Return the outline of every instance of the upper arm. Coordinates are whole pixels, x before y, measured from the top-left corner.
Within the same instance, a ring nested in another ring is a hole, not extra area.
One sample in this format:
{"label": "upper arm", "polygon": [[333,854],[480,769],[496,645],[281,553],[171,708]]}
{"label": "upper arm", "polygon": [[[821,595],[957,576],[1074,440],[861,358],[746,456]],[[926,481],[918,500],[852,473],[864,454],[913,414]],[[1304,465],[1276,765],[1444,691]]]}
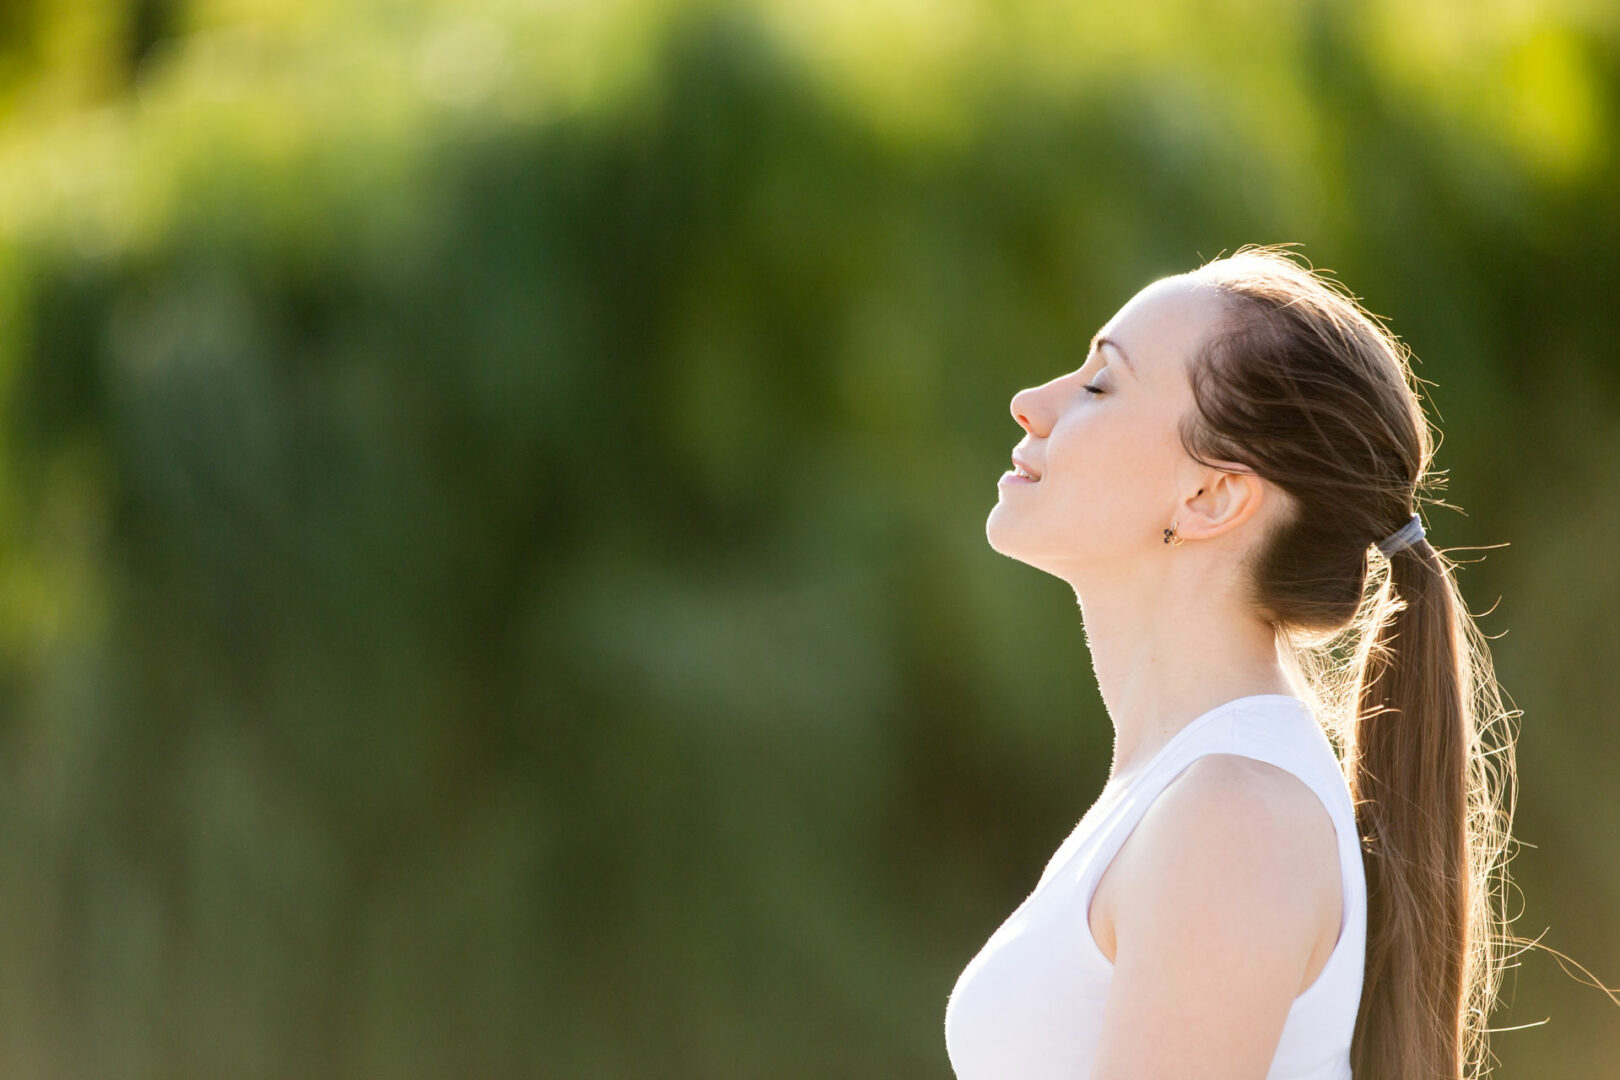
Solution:
{"label": "upper arm", "polygon": [[1320,877],[1303,871],[1319,855],[1325,810],[1309,788],[1283,770],[1234,755],[1212,754],[1199,759],[1156,800],[1129,839],[1130,859],[1121,863],[1114,920],[1116,956],[1092,1080],[1156,1080],[1196,1076],[1204,1080],[1262,1080],[1269,1068],[1317,938]]}

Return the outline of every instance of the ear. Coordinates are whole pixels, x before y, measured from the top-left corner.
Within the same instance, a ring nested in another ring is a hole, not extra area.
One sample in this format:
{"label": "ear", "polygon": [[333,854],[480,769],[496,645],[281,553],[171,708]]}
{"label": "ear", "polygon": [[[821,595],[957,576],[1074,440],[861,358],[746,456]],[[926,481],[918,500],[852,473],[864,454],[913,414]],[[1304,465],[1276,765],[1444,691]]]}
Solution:
{"label": "ear", "polygon": [[1201,469],[1194,482],[1194,491],[1181,500],[1176,517],[1178,535],[1188,540],[1213,538],[1230,533],[1260,511],[1267,497],[1263,481],[1248,467],[1236,462],[1220,462],[1217,469]]}

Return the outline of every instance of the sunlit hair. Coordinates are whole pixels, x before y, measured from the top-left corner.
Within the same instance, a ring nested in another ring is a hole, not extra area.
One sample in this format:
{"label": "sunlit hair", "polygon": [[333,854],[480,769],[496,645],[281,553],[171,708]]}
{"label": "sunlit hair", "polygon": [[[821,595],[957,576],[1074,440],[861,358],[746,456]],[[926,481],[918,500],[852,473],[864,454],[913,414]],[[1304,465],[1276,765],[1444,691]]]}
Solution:
{"label": "sunlit hair", "polygon": [[1488,1073],[1487,1020],[1497,999],[1511,937],[1504,908],[1515,785],[1513,711],[1504,708],[1488,646],[1456,587],[1455,564],[1425,539],[1386,558],[1371,546],[1408,522],[1424,492],[1444,484],[1430,469],[1434,447],[1407,349],[1339,283],[1302,265],[1283,247],[1247,247],[1203,266],[1189,276],[1216,289],[1224,304],[1223,318],[1188,368],[1196,402],[1179,432],[1187,451],[1202,464],[1237,461],[1284,493],[1284,512],[1251,557],[1247,584],[1251,606],[1273,625],[1300,694],[1312,704],[1338,749],[1355,805],[1367,877],[1368,923],[1365,982],[1350,1058],[1355,1076],[1369,1080],[1454,1080]]}

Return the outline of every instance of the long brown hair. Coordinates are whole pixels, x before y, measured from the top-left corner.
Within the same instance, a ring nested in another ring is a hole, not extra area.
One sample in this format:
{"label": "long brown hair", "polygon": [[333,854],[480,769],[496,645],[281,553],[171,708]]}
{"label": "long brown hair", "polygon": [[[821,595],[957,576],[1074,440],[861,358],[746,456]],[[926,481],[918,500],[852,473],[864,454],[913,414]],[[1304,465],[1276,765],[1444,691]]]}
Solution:
{"label": "long brown hair", "polygon": [[1434,446],[1408,349],[1337,282],[1297,262],[1286,248],[1249,246],[1191,273],[1222,296],[1224,318],[1188,368],[1196,404],[1182,424],[1181,439],[1195,460],[1241,462],[1282,491],[1287,510],[1250,559],[1250,603],[1276,628],[1283,655],[1338,748],[1355,806],[1366,875],[1368,910],[1365,979],[1351,1053],[1353,1072],[1365,1080],[1454,1080],[1486,1074],[1486,1022],[1495,1003],[1510,937],[1504,908],[1515,780],[1513,712],[1504,708],[1486,640],[1462,600],[1451,559],[1424,539],[1385,558],[1373,545],[1408,522],[1427,492],[1444,482],[1431,468]]}

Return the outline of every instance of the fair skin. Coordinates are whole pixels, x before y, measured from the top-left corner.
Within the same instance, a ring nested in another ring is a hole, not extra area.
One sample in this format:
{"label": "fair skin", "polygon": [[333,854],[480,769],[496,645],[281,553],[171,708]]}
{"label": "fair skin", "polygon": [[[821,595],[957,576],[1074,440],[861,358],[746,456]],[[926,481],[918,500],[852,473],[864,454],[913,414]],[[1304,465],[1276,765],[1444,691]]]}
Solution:
{"label": "fair skin", "polygon": [[[1243,558],[1286,509],[1283,493],[1237,462],[1197,463],[1182,448],[1176,425],[1194,406],[1187,366],[1222,314],[1216,292],[1195,274],[1163,279],[1142,290],[1104,326],[1082,367],[1014,396],[1011,412],[1027,434],[1014,453],[1040,477],[1034,484],[1003,483],[986,528],[993,549],[1065,580],[1078,598],[1099,689],[1115,730],[1113,763],[1104,795],[1127,783],[1186,723],[1227,700],[1255,694],[1293,694],[1272,628],[1243,602]],[[1316,979],[1336,943],[1342,905],[1335,833],[1327,811],[1307,785],[1283,769],[1239,755],[1207,754],[1184,771],[1153,804],[1104,873],[1087,915],[1090,931],[1114,968],[1093,1080],[1136,1080],[1196,1076],[1208,1080],[1262,1080],[1272,1062],[1292,1000]],[[1163,530],[1174,525],[1183,544],[1164,544]]]}

